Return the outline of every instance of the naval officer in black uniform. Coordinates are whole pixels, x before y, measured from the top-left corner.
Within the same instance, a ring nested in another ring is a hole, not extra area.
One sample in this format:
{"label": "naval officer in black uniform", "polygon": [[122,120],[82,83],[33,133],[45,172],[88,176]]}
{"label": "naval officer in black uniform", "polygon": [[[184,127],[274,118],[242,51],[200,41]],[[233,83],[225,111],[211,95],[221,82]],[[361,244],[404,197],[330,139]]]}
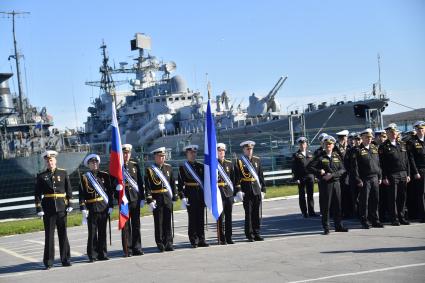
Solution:
{"label": "naval officer in black uniform", "polygon": [[136,256],[145,254],[142,249],[140,227],[140,208],[144,206],[145,199],[144,190],[144,185],[139,166],[136,161],[130,160],[131,156],[132,146],[131,144],[123,144],[122,148],[124,164],[125,193],[128,200],[129,215],[129,219],[122,230],[122,243],[124,254],[124,256]]}
{"label": "naval officer in black uniform", "polygon": [[[299,195],[299,205],[304,218],[306,218],[309,216],[313,217],[317,216],[314,210],[314,200],[313,195],[314,191],[314,175],[306,171],[306,168],[313,158],[313,154],[308,148],[308,140],[304,137],[299,137],[297,140],[299,147],[298,151],[293,154],[292,165],[292,172],[294,179],[298,185]],[[305,196],[307,193],[307,203]]]}
{"label": "naval officer in black uniform", "polygon": [[70,201],[72,197],[72,188],[66,170],[62,169],[56,167],[56,157],[58,154],[56,151],[48,150],[41,155],[46,163],[47,169],[37,175],[35,189],[35,203],[37,215],[43,219],[45,234],[45,241],[43,262],[47,270],[53,266],[55,249],[54,246],[54,233],[57,226],[59,242],[60,258],[63,266],[71,266],[70,259],[70,248],[68,239],[66,226],[67,222],[67,216],[72,210]]}
{"label": "naval officer in black uniform", "polygon": [[220,233],[219,237],[221,245],[228,244],[233,244],[234,242],[232,239],[232,211],[234,200],[234,196],[236,193],[234,183],[235,185],[235,181],[234,166],[230,160],[225,159],[226,148],[226,144],[222,143],[217,143],[217,151],[219,166],[220,166],[218,176],[218,185],[221,195],[223,206],[223,211],[218,220],[219,230],[220,228]]}
{"label": "naval officer in black uniform", "polygon": [[79,195],[80,209],[87,223],[88,227],[87,253],[90,262],[94,262],[97,260],[108,260],[107,251],[107,226],[108,216],[112,213],[113,207],[113,183],[112,178],[109,173],[99,170],[100,158],[98,154],[88,154],[83,161],[84,165],[89,168],[89,171],[80,176],[81,180]]}
{"label": "naval officer in black uniform", "polygon": [[405,217],[405,205],[406,201],[407,185],[410,181],[410,165],[407,153],[407,148],[405,142],[399,140],[399,132],[396,124],[392,123],[385,128],[387,132],[388,139],[382,143],[379,149],[380,160],[383,178],[382,182],[388,186],[388,202],[389,216],[393,226],[406,225],[410,224]]}
{"label": "naval officer in black uniform", "polygon": [[416,134],[407,144],[409,155],[411,167],[412,175],[414,179],[413,182],[412,187],[415,199],[414,205],[416,204],[417,211],[417,215],[422,223],[425,223],[425,201],[424,197],[425,187],[425,143],[424,139],[425,135],[425,121],[417,121],[414,125],[416,130]]}
{"label": "naval officer in black uniform", "polygon": [[204,214],[205,208],[203,188],[204,174],[204,165],[196,160],[198,145],[189,145],[184,148],[187,160],[179,167],[178,186],[179,195],[183,202],[186,206],[188,214],[188,237],[193,248],[200,247],[207,247],[210,245],[205,241],[204,222]]}
{"label": "naval officer in black uniform", "polygon": [[380,166],[378,147],[372,143],[373,135],[372,129],[366,129],[361,132],[362,144],[354,150],[352,158],[351,172],[359,190],[359,215],[361,223],[363,229],[369,229],[370,227],[369,221],[371,222],[373,227],[382,228],[383,226],[379,219],[378,204],[379,206],[379,186],[382,181],[382,172]]}
{"label": "naval officer in black uniform", "polygon": [[172,224],[172,218],[173,204],[177,199],[177,193],[175,187],[175,180],[173,174],[173,170],[170,164],[165,163],[166,153],[165,147],[161,147],[150,152],[154,155],[154,163],[150,166],[146,168],[145,177],[145,191],[146,201],[153,212],[155,231],[155,241],[160,252],[169,251],[173,251],[174,249],[173,245]]}
{"label": "naval officer in black uniform", "polygon": [[340,181],[339,179],[345,172],[344,166],[340,156],[337,152],[333,151],[336,140],[331,136],[327,136],[323,138],[324,146],[324,150],[321,154],[314,157],[307,167],[307,171],[316,175],[319,180],[321,190],[320,193],[322,195],[320,199],[321,203],[322,217],[322,223],[325,235],[329,234],[329,211],[332,205],[334,211],[333,216],[334,216],[335,232],[347,232],[348,230],[342,225],[341,218],[341,198]]}
{"label": "naval officer in black uniform", "polygon": [[238,191],[240,187],[240,191],[237,195],[238,199],[242,199],[245,212],[245,234],[249,242],[258,241],[262,241],[265,239],[261,236],[260,225],[260,212],[262,201],[265,197],[266,189],[260,158],[253,155],[253,150],[256,143],[248,140],[241,143],[240,145],[243,150],[243,155],[237,159],[235,166],[235,182]]}

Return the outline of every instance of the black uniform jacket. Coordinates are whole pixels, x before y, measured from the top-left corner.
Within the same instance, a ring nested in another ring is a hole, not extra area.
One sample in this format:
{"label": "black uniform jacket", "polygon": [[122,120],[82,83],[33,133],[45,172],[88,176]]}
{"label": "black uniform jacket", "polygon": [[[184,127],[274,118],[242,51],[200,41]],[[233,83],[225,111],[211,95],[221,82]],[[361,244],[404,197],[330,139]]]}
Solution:
{"label": "black uniform jacket", "polygon": [[326,182],[339,181],[340,177],[346,172],[343,163],[340,156],[337,152],[333,151],[330,157],[327,155],[326,151],[324,151],[317,156],[309,163],[307,167],[307,171],[315,175],[321,181],[323,176],[320,173],[322,169],[327,173],[330,173],[333,177]]}
{"label": "black uniform jacket", "polygon": [[35,189],[35,201],[36,211],[39,212],[43,211],[47,214],[53,214],[57,212],[64,212],[66,208],[70,206],[70,201],[72,198],[72,189],[69,178],[67,172],[63,169],[57,168],[52,171],[48,170],[42,172],[37,175]]}
{"label": "black uniform jacket", "polygon": [[355,148],[352,152],[351,165],[351,173],[354,179],[359,183],[362,179],[369,178],[375,176],[379,178],[377,179],[382,179],[382,172],[380,167],[380,163],[378,149],[374,144],[370,144],[368,150],[362,143],[360,146]]}
{"label": "black uniform jacket", "polygon": [[[184,165],[179,166],[178,187],[178,191],[181,198],[191,198],[196,196],[203,200],[203,190],[189,172]],[[201,163],[196,161],[194,162],[189,162],[190,165],[199,178],[203,184],[204,178],[204,165]]]}
{"label": "black uniform jacket", "polygon": [[138,201],[145,199],[144,190],[144,184],[143,180],[138,163],[135,161],[130,160],[125,166],[130,175],[137,184],[138,186],[139,191],[131,187],[128,181],[125,182],[125,190],[126,196],[129,201],[129,202]]}
{"label": "black uniform jacket", "polygon": [[253,156],[250,161],[256,172],[259,178],[260,187],[254,177],[251,174],[244,162],[240,159],[236,159],[235,170],[235,179],[236,187],[240,188],[243,193],[251,193],[255,195],[260,195],[261,192],[266,192],[265,179],[264,181],[263,171],[260,158],[256,156]]}
{"label": "black uniform jacket", "polygon": [[313,153],[307,149],[305,157],[302,153],[301,150],[299,150],[293,154],[292,167],[292,173],[294,177],[294,180],[302,180],[309,174],[306,169],[308,164],[312,161],[313,157]]}
{"label": "black uniform jacket", "polygon": [[237,191],[236,192],[235,183],[235,177],[234,168],[232,162],[229,160],[225,159],[222,161],[218,160],[219,163],[223,168],[233,185],[234,191],[230,188],[222,177],[220,173],[218,175],[218,182],[219,188],[222,193],[223,196],[223,193],[225,197],[231,197],[235,195]]}
{"label": "black uniform jacket", "polygon": [[161,166],[155,165],[163,174],[167,180],[171,188],[172,192],[172,197],[170,197],[166,187],[162,181],[154,171],[151,166],[147,167],[145,171],[145,178],[144,176],[145,184],[145,195],[147,203],[151,203],[153,200],[157,200],[162,199],[165,204],[170,204],[177,199],[177,195],[174,176],[173,175],[173,170],[170,164],[165,163]]}
{"label": "black uniform jacket", "polygon": [[115,189],[114,188],[115,181],[110,175],[109,173],[102,171],[92,172],[93,176],[96,178],[97,182],[101,187],[106,194],[108,198],[108,205],[102,196],[96,191],[86,175],[87,174],[81,174],[81,183],[79,193],[80,210],[87,210],[94,212],[104,212],[108,208],[113,208],[114,193]]}
{"label": "black uniform jacket", "polygon": [[396,141],[396,144],[393,146],[389,140],[384,141],[379,148],[380,160],[383,178],[383,179],[387,179],[391,175],[395,173],[405,172],[407,177],[410,175],[410,166],[407,153],[407,148],[405,142],[401,141]]}
{"label": "black uniform jacket", "polygon": [[425,169],[425,142],[420,140],[416,135],[410,139],[407,143],[407,147],[410,161],[411,171],[412,175],[419,174],[418,170],[421,169]]}

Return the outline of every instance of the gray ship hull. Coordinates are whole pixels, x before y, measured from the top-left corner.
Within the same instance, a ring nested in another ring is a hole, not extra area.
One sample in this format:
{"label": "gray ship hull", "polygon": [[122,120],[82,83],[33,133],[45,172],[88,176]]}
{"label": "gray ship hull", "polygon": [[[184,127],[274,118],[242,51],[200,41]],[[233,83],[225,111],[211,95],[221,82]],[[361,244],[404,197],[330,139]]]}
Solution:
{"label": "gray ship hull", "polygon": [[[250,123],[237,127],[217,130],[217,140],[228,144],[230,153],[234,150],[239,153],[239,142],[249,139],[257,142],[256,152],[262,152],[263,154],[274,153],[290,146],[290,125],[288,117],[284,117],[275,120],[261,121],[254,118],[250,120]],[[364,105],[371,109],[382,109],[387,105],[387,100],[374,99],[358,102],[332,106],[310,112],[304,113],[305,121],[305,134],[310,141],[319,131],[333,134],[343,129],[349,130],[350,132],[362,130],[369,126],[365,117],[359,117],[355,115],[354,106],[359,104]],[[198,144],[202,150],[204,142],[204,132],[174,135],[165,135],[156,139],[150,144],[145,146],[144,151],[149,152],[156,148],[164,146],[172,149],[172,155],[179,154],[184,146],[190,143]],[[302,135],[302,123],[300,118],[292,118],[292,124],[295,137]]]}

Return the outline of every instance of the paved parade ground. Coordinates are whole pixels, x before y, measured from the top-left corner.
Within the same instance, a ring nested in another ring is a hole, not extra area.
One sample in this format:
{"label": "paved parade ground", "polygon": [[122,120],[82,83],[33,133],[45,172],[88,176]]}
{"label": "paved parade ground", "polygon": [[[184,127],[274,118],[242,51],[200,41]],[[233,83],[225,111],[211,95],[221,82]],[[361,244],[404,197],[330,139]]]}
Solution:
{"label": "paved parade ground", "polygon": [[73,267],[62,267],[58,261],[51,270],[43,270],[42,257],[44,241],[44,232],[39,232],[0,238],[0,282],[134,282],[227,282],[309,282],[313,281],[326,282],[425,282],[425,224],[413,223],[409,226],[392,227],[387,225],[384,229],[362,230],[356,220],[345,221],[345,225],[350,229],[350,233],[336,233],[332,231],[329,236],[323,236],[319,217],[305,219],[299,214],[298,199],[291,198],[268,200],[263,204],[263,221],[262,228],[265,241],[250,243],[245,240],[243,233],[243,209],[241,205],[234,206],[234,245],[220,246],[216,244],[216,229],[211,217],[209,221],[209,229],[207,233],[211,247],[192,249],[188,243],[187,230],[187,213],[182,211],[175,213],[175,242],[176,250],[172,252],[158,253],[153,236],[153,220],[152,216],[142,218],[142,239],[145,255],[128,258],[122,257],[120,232],[116,230],[117,223],[113,222],[112,246],[108,246],[110,261],[88,263],[86,253],[87,226],[68,228],[68,235],[70,242]]}

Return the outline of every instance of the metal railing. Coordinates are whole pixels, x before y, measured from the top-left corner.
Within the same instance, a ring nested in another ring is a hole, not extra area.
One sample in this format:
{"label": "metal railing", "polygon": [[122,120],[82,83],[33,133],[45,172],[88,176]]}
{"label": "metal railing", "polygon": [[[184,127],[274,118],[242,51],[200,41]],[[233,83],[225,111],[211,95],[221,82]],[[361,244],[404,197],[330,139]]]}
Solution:
{"label": "metal railing", "polygon": [[[10,211],[35,208],[34,203],[34,196],[26,196],[24,197],[16,197],[12,198],[0,199],[0,212]],[[275,185],[277,181],[283,181],[292,179],[291,169],[287,170],[268,171],[264,173],[266,183]],[[76,198],[71,200],[71,203],[78,204],[78,198]],[[73,196],[77,196],[79,191],[73,191]],[[4,204],[12,204],[7,206],[1,206]]]}

